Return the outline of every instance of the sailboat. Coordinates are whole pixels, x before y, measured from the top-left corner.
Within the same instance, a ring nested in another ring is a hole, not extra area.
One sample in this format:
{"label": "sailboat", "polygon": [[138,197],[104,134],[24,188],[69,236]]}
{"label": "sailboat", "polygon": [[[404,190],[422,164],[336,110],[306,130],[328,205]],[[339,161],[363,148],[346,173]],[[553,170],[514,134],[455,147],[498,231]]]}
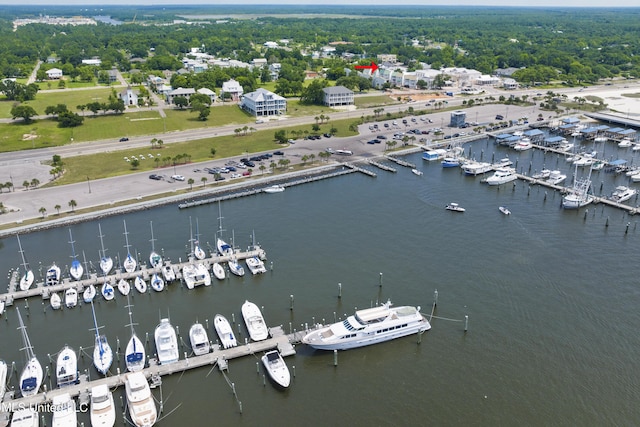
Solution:
{"label": "sailboat", "polygon": [[124,296],[128,296],[131,288],[129,282],[126,280],[121,278],[118,282],[117,286],[120,293]]}
{"label": "sailboat", "polygon": [[190,217],[190,238],[191,250],[189,258],[189,263],[182,268],[182,273],[184,281],[188,289],[192,289],[196,286],[203,285],[207,286],[211,285],[211,277],[207,268],[203,263],[197,262],[194,258],[200,259],[196,254],[196,250],[197,246],[193,247],[198,242],[193,240],[192,226]]}
{"label": "sailboat", "polygon": [[151,278],[150,282],[151,286],[155,291],[160,292],[165,289],[164,288],[165,284],[165,280],[158,273],[154,273]]}
{"label": "sailboat", "polygon": [[197,260],[203,260],[206,256],[206,254],[199,244],[199,225],[197,217],[196,220],[196,239],[194,243],[193,254]]}
{"label": "sailboat", "polygon": [[6,389],[7,372],[8,372],[6,363],[4,360],[0,360],[0,402],[1,402],[4,396]]}
{"label": "sailboat", "polygon": [[85,303],[90,303],[95,298],[96,294],[96,289],[94,285],[90,284],[83,292],[83,299]]}
{"label": "sailboat", "polygon": [[[146,292],[147,288],[147,285],[145,281],[140,274],[134,279],[134,286],[138,292],[142,294]],[[156,272],[155,274],[154,272],[154,276],[157,276]]]}
{"label": "sailboat", "polygon": [[71,229],[69,229],[70,242],[72,249],[72,261],[71,266],[69,272],[71,276],[74,280],[80,280],[83,274],[84,270],[82,264],[78,261],[75,253],[74,242],[72,235]]}
{"label": "sailboat", "polygon": [[151,267],[155,268],[161,266],[163,261],[161,255],[158,254],[155,250],[154,243],[155,241],[153,233],[153,227],[152,222],[150,222],[151,232],[151,252],[149,258],[149,260]]}
{"label": "sailboat", "polygon": [[24,291],[30,288],[34,281],[34,273],[29,267],[28,263],[26,261],[19,236],[20,235],[16,235],[18,241],[19,249],[20,254],[22,259],[22,264],[25,271],[24,272],[20,279],[20,289]]}
{"label": "sailboat", "polygon": [[27,358],[27,362],[20,376],[20,388],[22,396],[25,397],[31,396],[37,394],[43,381],[43,370],[41,365],[34,353],[33,348],[31,344],[19,310],[20,309],[16,308],[18,314],[21,333],[23,338],[24,346],[23,350],[25,350]]}
{"label": "sailboat", "polygon": [[106,256],[106,251],[104,247],[103,240],[103,235],[101,230],[101,226],[99,223],[100,241],[101,245],[100,264],[100,268],[103,274],[104,275],[108,275],[111,270],[112,270],[113,266],[113,261],[111,257]]}
{"label": "sailboat", "polygon": [[131,329],[131,337],[126,347],[125,354],[125,361],[128,371],[133,372],[139,371],[143,369],[145,365],[145,349],[142,341],[137,336],[134,329],[134,324],[132,320],[132,313],[131,308],[133,307],[129,302],[129,297],[127,296],[128,305],[125,307],[128,309],[129,321],[128,325]]}
{"label": "sailboat", "polygon": [[103,297],[106,301],[110,301],[114,299],[115,295],[114,288],[113,286],[105,276],[105,280],[101,288],[101,293]]}
{"label": "sailboat", "polygon": [[100,335],[95,313],[93,302],[91,302],[91,305],[95,331],[95,344],[93,354],[93,363],[97,370],[104,375],[106,375],[113,361],[113,353],[105,335]]}
{"label": "sailboat", "polygon": [[222,256],[233,256],[233,248],[222,239],[222,232],[224,231],[222,226],[222,222],[221,207],[219,202],[219,228],[217,232],[218,235],[216,239],[216,246],[218,253]]}
{"label": "sailboat", "polygon": [[126,242],[127,256],[123,263],[124,268],[126,272],[130,273],[134,271],[135,270],[137,266],[137,262],[132,256],[130,252],[130,246],[128,240],[128,233],[126,227],[126,221],[123,221],[124,225],[124,233]]}

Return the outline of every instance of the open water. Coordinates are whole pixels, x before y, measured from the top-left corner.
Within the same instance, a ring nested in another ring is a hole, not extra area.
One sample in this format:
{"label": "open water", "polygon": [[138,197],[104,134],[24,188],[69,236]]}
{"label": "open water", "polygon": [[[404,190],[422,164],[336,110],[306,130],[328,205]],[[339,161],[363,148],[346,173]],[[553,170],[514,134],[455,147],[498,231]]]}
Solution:
{"label": "open water", "polygon": [[[457,321],[435,319],[420,341],[415,335],[375,346],[340,352],[335,367],[333,354],[297,345],[297,355],[285,359],[294,377],[290,389],[281,392],[264,380],[258,354],[230,361],[228,376],[238,397],[218,369],[199,369],[163,378],[162,390],[156,388],[153,395],[164,403],[160,426],[209,425],[432,425],[631,426],[640,421],[640,333],[640,283],[636,258],[640,252],[640,232],[637,219],[614,209],[595,204],[579,211],[562,211],[560,194],[521,182],[490,188],[479,177],[466,177],[457,169],[442,169],[438,162],[425,162],[417,154],[406,157],[425,173],[421,177],[400,166],[396,174],[380,171],[375,179],[357,173],[291,188],[282,193],[258,195],[221,203],[225,237],[243,249],[250,244],[252,233],[267,252],[269,273],[257,277],[231,278],[191,292],[178,283],[161,293],[132,294],[138,335],[152,335],[160,316],[169,316],[185,341],[191,323],[208,321],[210,339],[216,339],[211,323],[216,312],[240,321],[240,306],[247,298],[262,307],[267,323],[300,330],[304,323],[329,322],[388,298],[398,305],[421,305],[428,314],[438,290],[436,315]],[[156,248],[176,262],[188,249],[190,219],[202,242],[213,244],[219,224],[218,204],[183,210],[172,206],[100,220],[108,255],[126,255],[123,222],[126,218],[130,244],[146,261],[151,245],[150,220],[153,224]],[[93,339],[91,311],[87,305],[55,312],[36,298],[31,300],[27,311],[24,300],[19,303],[34,349],[43,364],[64,346],[91,348]],[[43,272],[52,261],[64,266],[70,264],[69,230],[62,228],[21,236],[22,245],[31,267]],[[571,177],[573,170],[561,157],[531,151],[515,154],[482,140],[466,148],[475,156],[498,159],[508,154],[526,174],[545,167],[563,169]],[[118,295],[114,301],[96,303],[97,318],[113,347],[128,340],[126,300]],[[24,359],[15,308],[10,308],[0,321],[0,357],[22,368]],[[97,266],[100,245],[97,221],[72,226],[76,252]],[[18,267],[21,262],[15,237],[0,241],[0,273]],[[596,193],[610,193],[616,185],[627,183],[626,178],[599,171],[592,176]],[[467,209],[463,214],[446,211],[444,205],[455,200]],[[88,351],[80,363],[95,378]],[[504,217],[497,208],[506,204],[513,214]],[[123,389],[114,392],[120,412]],[[464,332],[463,316],[469,315],[468,332]],[[245,339],[245,326],[234,325]]]}

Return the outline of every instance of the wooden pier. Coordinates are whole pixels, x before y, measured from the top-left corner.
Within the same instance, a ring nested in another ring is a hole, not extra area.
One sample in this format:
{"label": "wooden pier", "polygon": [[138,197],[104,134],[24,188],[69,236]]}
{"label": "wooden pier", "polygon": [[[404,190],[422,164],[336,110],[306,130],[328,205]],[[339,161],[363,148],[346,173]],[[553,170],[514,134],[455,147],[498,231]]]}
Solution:
{"label": "wooden pier", "polygon": [[377,162],[373,160],[369,160],[368,163],[373,166],[378,167],[379,169],[394,173],[398,172],[397,171],[396,169],[387,165]]}

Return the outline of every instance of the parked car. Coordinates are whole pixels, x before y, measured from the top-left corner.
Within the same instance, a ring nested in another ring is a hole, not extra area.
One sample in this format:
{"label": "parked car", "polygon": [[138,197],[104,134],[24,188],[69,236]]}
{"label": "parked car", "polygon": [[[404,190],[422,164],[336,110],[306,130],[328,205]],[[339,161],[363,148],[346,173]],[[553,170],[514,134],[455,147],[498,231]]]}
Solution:
{"label": "parked car", "polygon": [[282,151],[276,151],[272,154],[274,155],[283,156],[285,153]]}
{"label": "parked car", "polygon": [[160,180],[163,178],[159,175],[155,174],[151,174],[150,176],[149,174],[149,178],[153,180]]}
{"label": "parked car", "polygon": [[123,137],[119,139],[119,142],[124,142],[129,141],[129,138],[127,137]]}
{"label": "parked car", "polygon": [[495,118],[497,120],[502,120],[505,118],[501,115],[496,115]]}
{"label": "parked car", "polygon": [[242,176],[249,176],[251,175],[251,171],[244,171],[242,174]]}
{"label": "parked car", "polygon": [[184,181],[185,179],[185,177],[181,175],[172,175],[171,178],[176,181]]}

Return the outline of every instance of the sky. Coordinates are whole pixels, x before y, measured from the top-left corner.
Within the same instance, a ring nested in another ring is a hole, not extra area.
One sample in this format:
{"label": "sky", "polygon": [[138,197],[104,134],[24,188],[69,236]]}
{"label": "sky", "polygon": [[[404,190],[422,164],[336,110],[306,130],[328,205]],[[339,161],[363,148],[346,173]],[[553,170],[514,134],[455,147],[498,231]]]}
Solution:
{"label": "sky", "polygon": [[[618,7],[640,7],[640,0],[513,0],[400,0],[396,1],[390,0],[266,0],[185,0],[181,1],[177,0],[59,0],[52,3],[56,5],[101,6],[116,5],[127,5],[131,6],[140,5],[208,5],[238,5],[257,4],[261,5],[276,4],[317,5],[329,5],[333,4],[346,5],[440,5],[453,6],[457,5],[464,6],[470,5],[474,6],[557,7],[603,7],[607,8]],[[0,5],[51,5],[51,1],[41,0],[26,0],[22,1],[10,0],[0,0]]]}

